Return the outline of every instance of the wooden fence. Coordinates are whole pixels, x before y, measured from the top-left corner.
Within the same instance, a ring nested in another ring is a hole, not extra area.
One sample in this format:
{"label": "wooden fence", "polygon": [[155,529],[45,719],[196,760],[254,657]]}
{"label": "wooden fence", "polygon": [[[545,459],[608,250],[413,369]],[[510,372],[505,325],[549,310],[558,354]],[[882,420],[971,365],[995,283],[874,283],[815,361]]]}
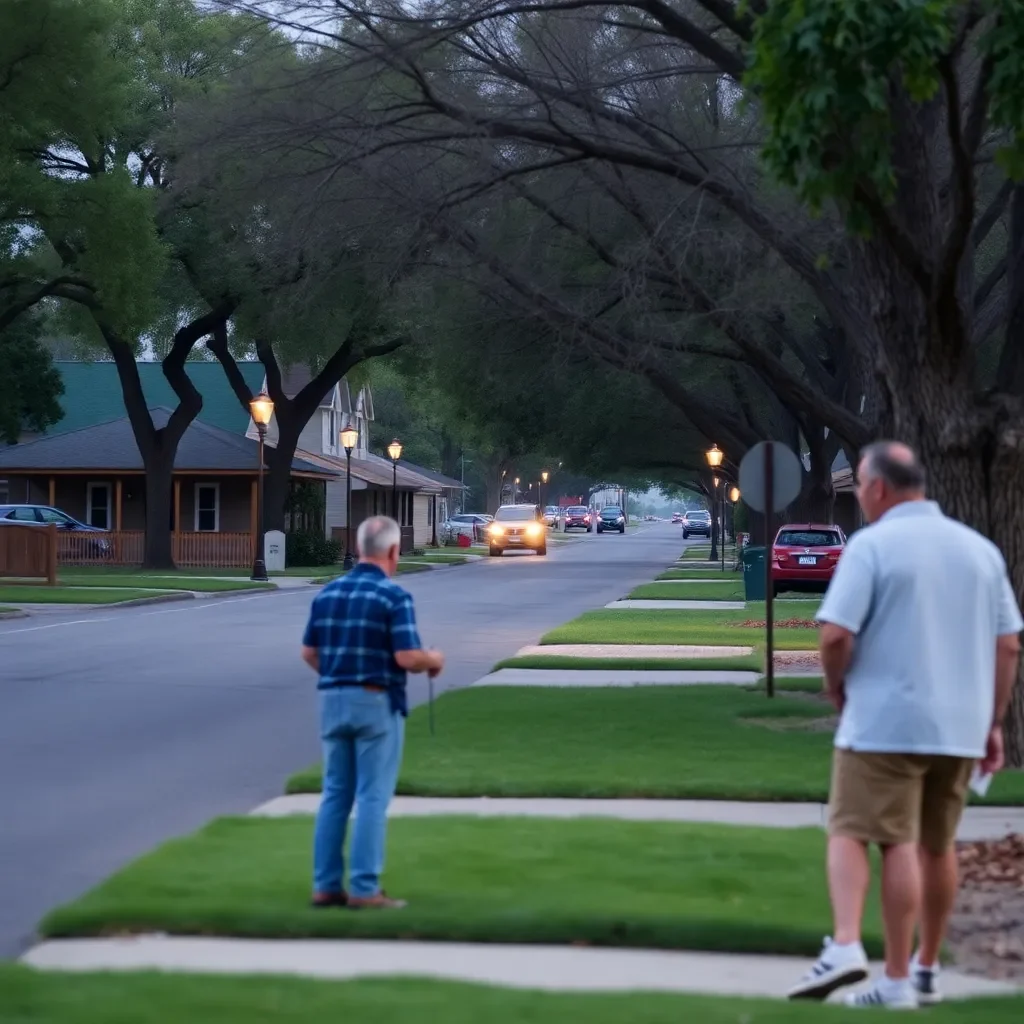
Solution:
{"label": "wooden fence", "polygon": [[50,586],[57,583],[57,530],[54,524],[46,526],[31,526],[5,525],[0,528],[0,577],[34,580],[45,579]]}
{"label": "wooden fence", "polygon": [[[143,531],[77,532],[69,531],[58,534],[58,561],[63,565],[73,566],[102,565],[129,566],[143,564],[146,537]],[[179,533],[171,536],[172,555],[177,566],[184,568],[232,568],[247,567],[252,564],[254,552],[252,535],[245,533]]]}

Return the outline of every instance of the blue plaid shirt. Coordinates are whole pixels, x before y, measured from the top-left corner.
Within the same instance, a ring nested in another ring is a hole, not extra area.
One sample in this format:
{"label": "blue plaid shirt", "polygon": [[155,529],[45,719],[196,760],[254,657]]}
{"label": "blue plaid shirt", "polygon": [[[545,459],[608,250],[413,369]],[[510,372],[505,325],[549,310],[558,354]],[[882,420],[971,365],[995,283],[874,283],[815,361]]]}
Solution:
{"label": "blue plaid shirt", "polygon": [[319,688],[370,685],[386,687],[394,711],[407,715],[406,685],[408,676],[395,661],[394,653],[422,648],[416,624],[413,600],[410,594],[390,579],[376,566],[360,563],[350,573],[329,583],[312,602],[310,617],[303,638],[303,645],[318,650],[320,671]]}

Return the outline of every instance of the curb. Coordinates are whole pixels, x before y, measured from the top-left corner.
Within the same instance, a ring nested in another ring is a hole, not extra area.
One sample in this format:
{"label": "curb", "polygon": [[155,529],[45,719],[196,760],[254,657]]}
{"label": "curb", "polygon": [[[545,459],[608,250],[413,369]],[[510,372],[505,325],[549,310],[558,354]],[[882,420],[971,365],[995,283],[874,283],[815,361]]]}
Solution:
{"label": "curb", "polygon": [[19,609],[15,609],[10,611],[0,611],[0,621],[9,619],[13,620],[14,619],[25,618],[29,617],[29,613]]}

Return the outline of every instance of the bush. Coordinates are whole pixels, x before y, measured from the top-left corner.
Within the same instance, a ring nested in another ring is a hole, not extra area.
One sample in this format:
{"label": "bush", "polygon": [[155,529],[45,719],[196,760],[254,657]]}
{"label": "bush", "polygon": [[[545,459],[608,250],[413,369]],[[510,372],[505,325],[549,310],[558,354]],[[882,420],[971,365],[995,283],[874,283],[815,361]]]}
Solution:
{"label": "bush", "polygon": [[286,535],[286,566],[312,567],[333,565],[342,559],[342,545],[339,541],[325,538],[322,534],[314,532],[294,532]]}

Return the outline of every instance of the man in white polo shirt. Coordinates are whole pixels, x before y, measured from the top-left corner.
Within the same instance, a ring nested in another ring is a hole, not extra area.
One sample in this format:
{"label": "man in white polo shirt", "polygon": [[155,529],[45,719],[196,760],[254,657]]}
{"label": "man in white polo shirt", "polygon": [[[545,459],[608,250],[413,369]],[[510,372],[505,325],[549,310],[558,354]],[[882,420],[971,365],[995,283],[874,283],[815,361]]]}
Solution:
{"label": "man in white polo shirt", "polygon": [[[990,773],[1003,766],[1003,723],[1017,674],[1022,620],[1000,551],[979,533],[948,517],[925,494],[925,473],[911,448],[893,441],[867,447],[858,466],[857,496],[870,526],[851,537],[819,612],[821,656],[827,692],[841,714],[835,741],[829,820],[828,874],[835,930],[813,967],[789,993],[790,998],[824,999],[835,990],[868,978],[868,964],[861,942],[861,920],[869,882],[868,844],[878,844],[883,854],[882,900],[886,950],[885,973],[869,988],[846,998],[849,1005],[906,1008],[938,1001],[937,960],[958,887],[955,837],[975,764]],[[916,924],[920,926],[918,955],[911,957]]]}

